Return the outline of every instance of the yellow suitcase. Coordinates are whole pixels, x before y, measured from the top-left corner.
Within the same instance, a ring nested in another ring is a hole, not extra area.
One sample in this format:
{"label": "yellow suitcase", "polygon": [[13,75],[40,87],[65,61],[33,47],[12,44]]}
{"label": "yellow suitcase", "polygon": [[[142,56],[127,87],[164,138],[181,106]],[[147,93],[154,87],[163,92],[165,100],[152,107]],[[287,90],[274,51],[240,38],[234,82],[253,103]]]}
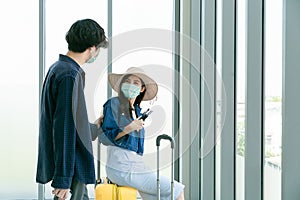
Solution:
{"label": "yellow suitcase", "polygon": [[136,200],[137,198],[137,190],[134,188],[126,186],[118,186],[117,189],[117,199],[120,200]]}
{"label": "yellow suitcase", "polygon": [[137,190],[134,188],[126,186],[116,186],[118,185],[111,183],[107,183],[106,181],[103,183],[98,183],[95,188],[95,199],[98,200],[136,200],[137,198]]}
{"label": "yellow suitcase", "polygon": [[98,200],[117,200],[117,188],[116,184],[100,183],[98,183],[95,188],[95,199]]}
{"label": "yellow suitcase", "polygon": [[118,185],[113,183],[106,177],[104,177],[100,178],[100,165],[101,167],[100,160],[100,156],[101,150],[100,152],[101,143],[99,139],[98,142],[98,153],[97,172],[97,183],[95,187],[95,200],[136,200],[137,198],[137,190],[134,188],[126,186],[116,186]]}

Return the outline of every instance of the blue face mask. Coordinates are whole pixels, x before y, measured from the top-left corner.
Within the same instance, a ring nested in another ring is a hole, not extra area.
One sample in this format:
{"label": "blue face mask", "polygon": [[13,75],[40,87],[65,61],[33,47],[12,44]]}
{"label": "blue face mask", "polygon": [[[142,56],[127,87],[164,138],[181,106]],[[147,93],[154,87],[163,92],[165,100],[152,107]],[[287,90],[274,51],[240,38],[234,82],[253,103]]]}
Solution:
{"label": "blue face mask", "polygon": [[[90,64],[91,63],[93,63],[96,59],[99,53],[99,50],[96,50],[96,55],[93,56],[86,62]],[[94,51],[91,51],[91,55],[93,52]]]}
{"label": "blue face mask", "polygon": [[121,90],[126,98],[136,98],[140,93],[140,87],[132,84],[124,83],[123,83],[121,87]]}
{"label": "blue face mask", "polygon": [[91,57],[87,62],[88,64],[89,62],[89,64],[94,62],[96,59],[96,57]]}

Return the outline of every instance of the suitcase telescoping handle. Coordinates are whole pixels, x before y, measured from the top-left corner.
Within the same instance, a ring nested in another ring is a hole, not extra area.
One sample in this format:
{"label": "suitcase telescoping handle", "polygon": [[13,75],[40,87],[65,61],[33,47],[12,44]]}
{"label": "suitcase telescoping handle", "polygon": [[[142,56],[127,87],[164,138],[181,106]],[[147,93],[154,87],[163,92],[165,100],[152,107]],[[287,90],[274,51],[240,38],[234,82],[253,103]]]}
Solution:
{"label": "suitcase telescoping handle", "polygon": [[100,160],[101,152],[101,143],[98,139],[97,142],[97,183],[102,183],[101,174],[100,176],[101,170],[101,164]]}
{"label": "suitcase telescoping handle", "polygon": [[174,163],[174,157],[175,139],[170,136],[165,134],[161,134],[163,135],[159,135],[156,139],[157,153],[157,200],[160,200],[160,186],[159,169],[159,152],[160,142],[162,139],[169,140],[171,143],[171,148],[172,152],[171,159],[171,199],[173,200],[174,198]]}

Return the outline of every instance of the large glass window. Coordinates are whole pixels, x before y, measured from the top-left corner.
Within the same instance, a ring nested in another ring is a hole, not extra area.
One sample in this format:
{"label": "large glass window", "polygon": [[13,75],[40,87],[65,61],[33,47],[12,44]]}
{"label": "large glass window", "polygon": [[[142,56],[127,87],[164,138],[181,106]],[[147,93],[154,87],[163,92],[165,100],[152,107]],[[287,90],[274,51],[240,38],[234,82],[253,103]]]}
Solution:
{"label": "large glass window", "polygon": [[38,112],[39,87],[38,72],[39,68],[38,63],[38,6],[37,1],[30,0],[26,1],[18,0],[14,1],[1,2],[0,10],[1,26],[1,35],[0,39],[1,47],[1,61],[0,70],[1,68],[0,89],[1,94],[0,103],[0,133],[1,137],[0,144],[1,151],[0,152],[1,166],[0,177],[0,199],[32,199],[37,197],[37,186],[35,181],[37,150]]}
{"label": "large glass window", "polygon": [[79,0],[65,0],[61,1],[57,0],[53,0],[49,1],[45,1],[45,6],[46,14],[45,18],[46,39],[46,72],[50,65],[57,61],[59,53],[66,54],[67,50],[67,44],[65,40],[65,36],[68,30],[72,24],[76,21],[80,19],[91,18],[98,22],[105,30],[107,36],[107,2],[105,1],[88,0],[87,2],[83,2]]}
{"label": "large glass window", "polygon": [[[107,37],[107,1],[87,0],[89,1],[71,0],[52,0],[50,1],[45,1],[46,5],[45,6],[46,14],[45,19],[46,39],[45,43],[46,47],[45,60],[46,58],[45,74],[53,62],[58,60],[59,54],[66,54],[68,49],[67,43],[65,40],[65,36],[69,28],[74,22],[81,19],[90,18],[98,22],[104,29]],[[107,49],[101,49],[97,60],[93,63],[82,66],[86,74],[85,94],[89,120],[91,123],[100,116],[103,104],[107,98],[107,56]],[[52,198],[51,189],[50,183],[46,184],[45,197],[48,198]],[[94,198],[94,188],[93,184],[88,186],[89,196]],[[97,147],[97,141],[93,142],[95,163],[97,163],[96,153]]]}
{"label": "large glass window", "polygon": [[[222,122],[222,105],[221,107],[222,101],[222,82],[219,77],[216,80],[216,117],[216,149],[216,171],[215,169],[216,177],[216,190],[215,194],[216,196],[216,200],[220,200],[221,198],[221,148],[221,144]],[[218,77],[222,75],[222,8],[223,0],[217,0],[216,4],[217,6],[217,25],[216,29],[217,37],[216,41],[217,47],[216,45],[217,50],[216,59],[216,76]]]}
{"label": "large glass window", "polygon": [[[108,69],[109,63],[107,63],[107,50],[103,50],[100,54],[95,63],[83,66],[83,68],[86,72],[86,85],[85,92],[88,110],[89,118],[91,122],[101,114],[103,105],[107,99],[107,72],[111,70],[115,73],[122,73],[132,66],[143,66],[148,65],[145,68],[157,81],[159,85],[159,91],[157,101],[146,102],[141,106],[144,108],[152,108],[154,111],[145,123],[146,129],[145,156],[150,155],[149,166],[154,169],[156,166],[152,159],[155,154],[155,138],[157,134],[164,133],[172,135],[172,103],[172,83],[173,79],[172,44],[173,14],[173,0],[159,1],[116,0],[112,2],[112,37],[110,40],[112,51],[112,58],[111,63],[112,69]],[[67,0],[63,1],[46,1],[46,72],[52,63],[56,61],[59,53],[65,54],[67,51],[67,45],[65,41],[65,35],[69,27],[78,19],[89,18],[95,19],[107,32],[108,18],[108,1],[100,1],[92,0],[84,3],[78,0],[74,1]],[[105,170],[104,166],[106,158],[106,152],[105,147],[101,146],[101,176],[105,176]],[[46,187],[46,198],[51,198],[51,188],[49,183]],[[89,189],[90,198],[94,196],[92,185]],[[153,44],[153,39],[161,42],[161,46]],[[151,124],[157,124],[154,131]],[[94,154],[96,157],[96,148],[94,148]],[[162,142],[162,146],[168,146]],[[97,147],[96,142],[93,147]],[[140,31],[135,32],[138,28]]]}
{"label": "large glass window", "polygon": [[246,33],[246,0],[239,0],[237,2],[236,37],[236,69],[237,73],[236,84],[237,91],[236,92],[236,173],[236,199],[242,200],[245,199],[245,191],[244,193],[245,185],[245,134],[245,89],[245,61],[246,63],[245,57],[246,43],[245,39]]}
{"label": "large glass window", "polygon": [[[173,87],[173,57],[172,52],[173,32],[173,0],[154,0],[150,1],[130,0],[116,0],[112,2],[112,52],[112,72],[117,73],[124,73],[130,67],[142,67],[144,71],[156,80],[159,86],[158,97],[154,101],[144,102],[141,106],[144,110],[149,108],[154,111],[145,122],[146,131],[145,140],[145,151],[144,156],[145,162],[149,165],[152,170],[156,169],[156,162],[152,162],[156,159],[156,150],[155,139],[158,134],[164,134],[173,135],[172,130],[172,109]],[[169,166],[171,157],[169,143],[162,141],[161,148],[162,152],[161,167],[163,168],[162,173],[170,174],[170,170]],[[113,96],[117,95],[113,92]]]}
{"label": "large glass window", "polygon": [[264,153],[265,157],[264,164],[264,199],[281,200],[281,161],[282,115],[282,31],[282,24],[283,20],[282,16],[283,4],[283,0],[265,0],[265,7],[265,60],[265,109],[264,134],[265,146]]}

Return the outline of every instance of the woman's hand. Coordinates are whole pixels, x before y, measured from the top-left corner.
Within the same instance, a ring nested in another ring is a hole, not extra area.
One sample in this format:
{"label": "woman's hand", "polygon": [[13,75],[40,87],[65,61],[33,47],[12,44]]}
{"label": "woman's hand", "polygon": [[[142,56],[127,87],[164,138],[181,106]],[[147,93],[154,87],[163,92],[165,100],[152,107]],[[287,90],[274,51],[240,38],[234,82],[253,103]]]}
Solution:
{"label": "woman's hand", "polygon": [[128,125],[125,128],[124,126],[123,132],[119,133],[115,138],[115,140],[117,140],[124,136],[125,135],[131,132],[136,130],[138,131],[143,128],[143,121],[143,120],[139,118],[141,117],[138,118],[133,121]]}
{"label": "woman's hand", "polygon": [[133,121],[123,129],[123,132],[127,133],[126,134],[136,130],[138,131],[143,128],[143,120],[142,120],[138,118]]}

